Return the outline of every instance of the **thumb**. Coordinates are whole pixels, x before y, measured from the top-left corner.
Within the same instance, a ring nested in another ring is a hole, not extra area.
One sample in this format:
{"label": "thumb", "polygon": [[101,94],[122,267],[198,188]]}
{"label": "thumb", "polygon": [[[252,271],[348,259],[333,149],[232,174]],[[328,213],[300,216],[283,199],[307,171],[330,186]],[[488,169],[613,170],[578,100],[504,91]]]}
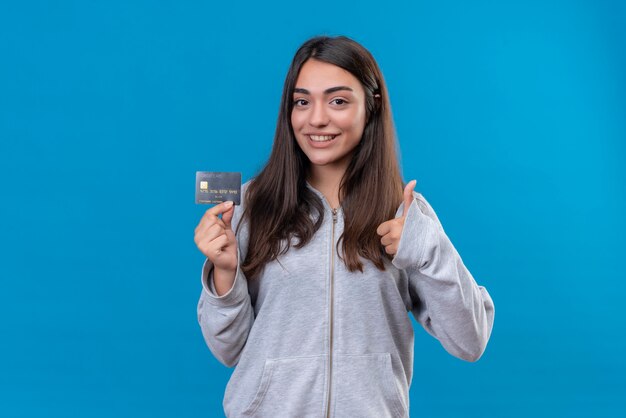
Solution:
{"label": "thumb", "polygon": [[405,186],[404,191],[404,204],[402,217],[406,217],[409,207],[414,199],[413,195],[413,191],[415,187],[416,183],[416,180],[412,180]]}
{"label": "thumb", "polygon": [[234,214],[234,203],[228,210],[222,213],[222,218],[221,218],[225,225],[227,229],[231,229],[232,230],[231,222]]}

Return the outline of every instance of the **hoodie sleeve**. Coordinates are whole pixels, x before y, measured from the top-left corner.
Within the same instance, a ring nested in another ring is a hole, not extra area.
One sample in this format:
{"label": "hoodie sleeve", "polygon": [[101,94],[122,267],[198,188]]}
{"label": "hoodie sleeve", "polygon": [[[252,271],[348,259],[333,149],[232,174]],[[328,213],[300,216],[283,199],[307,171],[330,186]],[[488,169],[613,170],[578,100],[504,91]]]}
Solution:
{"label": "hoodie sleeve", "polygon": [[478,285],[464,264],[460,256],[445,233],[440,222],[431,206],[420,193],[414,192],[414,199],[409,207],[397,252],[392,262],[397,268],[405,270],[408,276],[412,312],[418,322],[432,335],[437,338],[446,350],[454,356],[469,361],[476,361],[482,356],[492,331],[495,310],[493,302],[485,287]]}
{"label": "hoodie sleeve", "polygon": [[[232,367],[237,364],[251,328],[254,322],[254,310],[252,306],[247,284],[247,280],[240,267],[245,257],[245,249],[247,249],[247,226],[243,224],[237,236],[238,248],[238,263],[234,282],[228,292],[220,296],[216,293],[213,280],[213,264],[207,257],[202,268],[201,277],[202,290],[197,307],[198,321],[205,341],[210,350],[217,359],[227,367]],[[233,230],[237,229],[238,220],[243,209],[236,205],[232,223]]]}

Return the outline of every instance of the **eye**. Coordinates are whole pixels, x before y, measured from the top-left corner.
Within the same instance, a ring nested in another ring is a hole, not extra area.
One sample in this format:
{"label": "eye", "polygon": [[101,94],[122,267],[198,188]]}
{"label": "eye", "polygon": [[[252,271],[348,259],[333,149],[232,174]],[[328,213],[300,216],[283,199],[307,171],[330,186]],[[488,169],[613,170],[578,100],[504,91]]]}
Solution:
{"label": "eye", "polygon": [[296,107],[306,106],[308,103],[308,101],[304,99],[295,99],[293,103]]}
{"label": "eye", "polygon": [[341,98],[336,98],[332,100],[331,103],[338,105],[340,105],[340,106],[348,103],[345,99]]}

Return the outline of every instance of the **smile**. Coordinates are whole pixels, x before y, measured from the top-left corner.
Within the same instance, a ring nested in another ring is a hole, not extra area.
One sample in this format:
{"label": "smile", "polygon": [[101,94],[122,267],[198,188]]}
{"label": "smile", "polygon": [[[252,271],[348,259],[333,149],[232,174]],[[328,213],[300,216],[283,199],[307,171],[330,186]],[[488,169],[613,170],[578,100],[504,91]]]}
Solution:
{"label": "smile", "polygon": [[317,142],[325,142],[333,140],[337,135],[309,135],[309,137],[312,141]]}

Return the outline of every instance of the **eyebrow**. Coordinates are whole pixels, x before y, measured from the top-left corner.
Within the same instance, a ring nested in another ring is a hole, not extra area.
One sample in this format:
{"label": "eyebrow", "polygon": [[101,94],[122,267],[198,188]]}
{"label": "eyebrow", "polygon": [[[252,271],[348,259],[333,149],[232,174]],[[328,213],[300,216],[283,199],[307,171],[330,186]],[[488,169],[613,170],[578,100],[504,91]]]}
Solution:
{"label": "eyebrow", "polygon": [[[337,87],[332,87],[325,90],[324,93],[325,95],[333,93],[337,91],[343,91],[341,90],[349,91],[353,92],[353,89],[347,86],[335,86]],[[303,94],[310,95],[310,92],[308,90],[301,88],[295,88],[293,93],[299,93]]]}

